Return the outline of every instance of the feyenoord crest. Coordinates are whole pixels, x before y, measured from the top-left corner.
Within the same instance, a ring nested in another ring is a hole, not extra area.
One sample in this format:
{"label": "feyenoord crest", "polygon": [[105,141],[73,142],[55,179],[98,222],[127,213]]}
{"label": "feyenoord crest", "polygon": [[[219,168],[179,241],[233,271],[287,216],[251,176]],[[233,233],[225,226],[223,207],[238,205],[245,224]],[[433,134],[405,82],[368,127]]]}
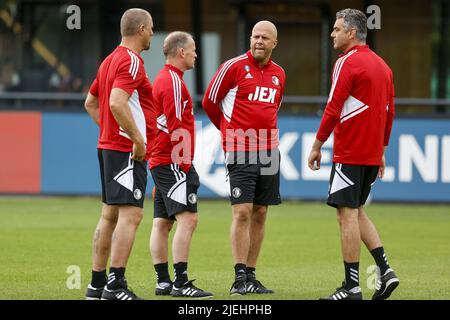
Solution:
{"label": "feyenoord crest", "polygon": [[136,200],[140,200],[142,197],[142,193],[140,189],[135,189],[133,193],[134,197]]}
{"label": "feyenoord crest", "polygon": [[245,69],[246,72],[249,72],[250,70],[250,66],[249,65],[245,65],[244,69]]}
{"label": "feyenoord crest", "polygon": [[197,202],[197,195],[194,193],[192,193],[188,195],[188,199],[189,203],[194,204]]}
{"label": "feyenoord crest", "polygon": [[236,187],[234,189],[233,187],[232,194],[234,198],[239,198],[241,196],[242,192],[240,188]]}
{"label": "feyenoord crest", "polygon": [[274,85],[278,86],[279,85],[279,81],[278,77],[274,76],[272,76],[272,81]]}

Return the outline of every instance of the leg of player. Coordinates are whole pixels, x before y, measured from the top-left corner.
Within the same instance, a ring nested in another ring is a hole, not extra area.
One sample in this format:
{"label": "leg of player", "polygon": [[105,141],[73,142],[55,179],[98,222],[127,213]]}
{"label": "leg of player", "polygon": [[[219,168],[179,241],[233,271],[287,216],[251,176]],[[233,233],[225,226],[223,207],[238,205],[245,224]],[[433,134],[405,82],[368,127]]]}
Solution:
{"label": "leg of player", "polygon": [[173,258],[175,273],[173,286],[171,294],[174,297],[208,298],[213,297],[213,294],[205,291],[193,285],[193,280],[188,280],[187,268],[192,235],[196,228],[198,221],[198,215],[199,214],[187,211],[176,214],[177,225],[172,244]]}
{"label": "leg of player", "polygon": [[161,218],[154,218],[149,244],[152,258],[157,277],[157,283],[155,291],[155,295],[170,295],[172,288],[172,282],[169,275],[168,268],[168,246],[169,234],[173,226],[174,221],[169,219]]}
{"label": "leg of player", "polygon": [[399,280],[394,271],[389,265],[378,233],[375,226],[366,214],[364,208],[361,206],[359,210],[358,218],[359,222],[361,238],[372,255],[379,269],[379,272],[376,285],[376,289],[372,298],[374,300],[382,300],[387,299],[399,284]]}
{"label": "leg of player", "polygon": [[340,226],[341,242],[342,256],[343,256],[345,271],[345,280],[340,288],[339,288],[331,295],[322,299],[329,300],[362,300],[362,294],[359,285],[359,267],[360,245],[361,241],[358,220],[358,209],[343,207],[339,207],[337,210],[337,218]]}
{"label": "leg of player", "polygon": [[246,293],[246,265],[250,247],[250,233],[251,217],[253,209],[253,203],[244,203],[242,204],[238,204],[232,205],[232,219],[230,236],[231,240],[232,253],[235,265],[235,280],[230,290],[230,295],[242,295]]}
{"label": "leg of player", "polygon": [[267,293],[274,293],[274,291],[266,288],[261,282],[256,279],[256,267],[257,261],[260,251],[264,237],[265,229],[265,223],[267,214],[268,206],[254,204],[252,212],[250,230],[250,246],[247,259],[246,268],[246,277],[247,275],[246,289],[247,293],[256,293],[260,294]]}
{"label": "leg of player", "polygon": [[107,282],[106,272],[107,262],[110,254],[111,246],[111,240],[114,229],[116,226],[118,218],[118,207],[105,204],[103,204],[102,209],[101,216],[95,231],[93,239],[92,264],[92,278],[90,283],[87,288],[86,297],[87,300],[100,300],[103,292],[103,289]]}
{"label": "leg of player", "polygon": [[112,239],[110,272],[108,276],[108,283],[101,298],[107,300],[113,299],[128,300],[135,300],[139,299],[127,286],[125,278],[125,271],[128,260],[135,238],[136,231],[143,217],[143,209],[138,207],[126,205],[119,205],[119,218]]}

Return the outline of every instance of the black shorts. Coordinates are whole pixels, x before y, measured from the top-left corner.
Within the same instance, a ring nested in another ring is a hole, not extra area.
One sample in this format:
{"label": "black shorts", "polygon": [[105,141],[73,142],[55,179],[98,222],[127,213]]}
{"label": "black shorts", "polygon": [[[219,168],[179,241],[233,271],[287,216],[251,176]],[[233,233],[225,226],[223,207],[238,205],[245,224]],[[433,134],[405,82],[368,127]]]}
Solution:
{"label": "black shorts", "polygon": [[281,199],[279,190],[280,182],[280,151],[277,149],[258,152],[227,152],[225,156],[225,160],[227,172],[226,179],[229,184],[230,201],[232,205],[244,203],[251,203],[259,205],[277,205],[281,203]]}
{"label": "black shorts", "polygon": [[333,163],[329,186],[329,190],[327,204],[336,208],[341,207],[358,208],[364,205],[370,193],[372,184],[374,184],[378,174],[379,166],[355,165]]}
{"label": "black shorts", "polygon": [[163,218],[175,220],[175,214],[186,211],[196,213],[197,211],[197,191],[200,185],[200,184],[198,175],[193,165],[187,174],[181,170],[177,164],[172,164],[168,165],[164,165],[153,168],[151,172],[156,188],[154,202],[154,218]]}
{"label": "black shorts", "polygon": [[98,149],[98,155],[100,170],[102,189],[102,202],[109,205],[130,205],[143,208],[147,181],[147,161],[136,161],[131,159],[131,153],[111,150]]}

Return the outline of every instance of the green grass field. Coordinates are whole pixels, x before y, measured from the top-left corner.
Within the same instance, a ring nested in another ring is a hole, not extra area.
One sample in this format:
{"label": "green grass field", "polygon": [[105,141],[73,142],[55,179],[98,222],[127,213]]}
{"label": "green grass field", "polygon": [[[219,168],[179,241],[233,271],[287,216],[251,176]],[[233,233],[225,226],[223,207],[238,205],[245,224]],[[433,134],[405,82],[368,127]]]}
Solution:
{"label": "green grass field", "polygon": [[[199,201],[200,221],[193,240],[189,265],[190,278],[197,279],[197,285],[214,293],[217,299],[315,299],[328,294],[341,283],[343,276],[343,267],[340,254],[339,233],[334,210],[321,203],[284,202],[281,206],[270,208],[265,238],[256,273],[266,286],[274,289],[276,294],[262,297],[253,295],[229,298],[228,291],[234,276],[229,240],[230,208],[227,201]],[[86,286],[90,279],[91,238],[99,216],[100,202],[98,198],[38,198],[0,197],[0,242],[1,246],[0,283],[2,288],[8,288],[0,293],[0,299],[83,299]],[[373,204],[366,210],[377,226],[383,241],[391,266],[395,268],[401,282],[391,299],[450,299],[450,206]],[[154,292],[155,275],[148,249],[148,240],[152,222],[152,202],[148,200],[144,219],[139,229],[127,270],[127,277],[129,284],[137,294],[146,299],[156,299]],[[365,271],[374,262],[366,249],[362,248],[360,267],[360,281],[365,299],[370,299],[373,291],[367,288],[367,280],[370,275]],[[81,271],[81,289],[68,289],[66,283],[69,276],[67,268],[73,265],[79,266]]]}

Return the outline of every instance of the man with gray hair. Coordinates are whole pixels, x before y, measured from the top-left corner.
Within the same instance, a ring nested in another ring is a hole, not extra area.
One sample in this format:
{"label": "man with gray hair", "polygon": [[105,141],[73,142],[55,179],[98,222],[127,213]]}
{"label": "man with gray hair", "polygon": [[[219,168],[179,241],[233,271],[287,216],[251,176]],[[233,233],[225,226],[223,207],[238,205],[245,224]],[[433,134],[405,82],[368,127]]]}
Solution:
{"label": "man with gray hair", "polygon": [[[149,165],[155,185],[154,198],[154,217],[152,230],[150,238],[150,249],[157,277],[155,295],[170,295],[174,297],[203,298],[213,297],[212,293],[203,290],[193,285],[193,280],[189,281],[187,272],[189,252],[192,236],[197,225],[198,218],[197,209],[197,191],[199,187],[199,177],[192,163],[195,149],[195,123],[192,100],[183,79],[184,72],[193,68],[195,63],[196,53],[195,43],[191,35],[185,32],[177,31],[169,34],[164,40],[163,51],[166,58],[166,64],[156,77],[154,82],[153,95],[156,121],[152,128],[155,133],[156,138],[152,148],[152,154]],[[168,239],[175,220],[177,227],[172,241],[174,270],[174,282],[170,280],[168,269]]]}
{"label": "man with gray hair", "polygon": [[367,19],[363,12],[353,9],[345,9],[338,12],[331,36],[334,42],[334,48],[344,53],[335,64],[332,79],[332,85],[327,105],[308,160],[309,167],[313,170],[320,170],[321,148],[330,135],[334,131],[333,162],[327,204],[336,208],[341,234],[341,244],[345,270],[345,282],[333,293],[324,300],[361,300],[362,294],[359,285],[359,268],[360,246],[362,240],[374,258],[379,271],[373,300],[387,299],[398,285],[400,280],[389,266],[379,235],[374,225],[365,212],[364,205],[377,178],[383,178],[385,166],[384,154],[389,141],[394,115],[394,97],[393,74],[388,65],[365,44],[367,32]]}
{"label": "man with gray hair", "polygon": [[[85,107],[90,116],[100,126],[100,136],[97,144],[101,179],[103,208],[93,239],[92,266],[92,279],[87,289],[86,300],[135,300],[139,299],[128,287],[125,278],[125,270],[135,238],[136,231],[143,217],[143,208],[147,179],[146,169],[149,152],[147,147],[153,139],[150,133],[151,112],[153,104],[152,88],[143,65],[144,61],[140,56],[141,52],[149,49],[153,31],[153,23],[151,15],[146,10],[135,8],[125,11],[120,22],[122,40],[119,46],[103,61],[91,86],[85,102]],[[109,274],[106,278],[106,268],[109,256],[111,257]]]}

